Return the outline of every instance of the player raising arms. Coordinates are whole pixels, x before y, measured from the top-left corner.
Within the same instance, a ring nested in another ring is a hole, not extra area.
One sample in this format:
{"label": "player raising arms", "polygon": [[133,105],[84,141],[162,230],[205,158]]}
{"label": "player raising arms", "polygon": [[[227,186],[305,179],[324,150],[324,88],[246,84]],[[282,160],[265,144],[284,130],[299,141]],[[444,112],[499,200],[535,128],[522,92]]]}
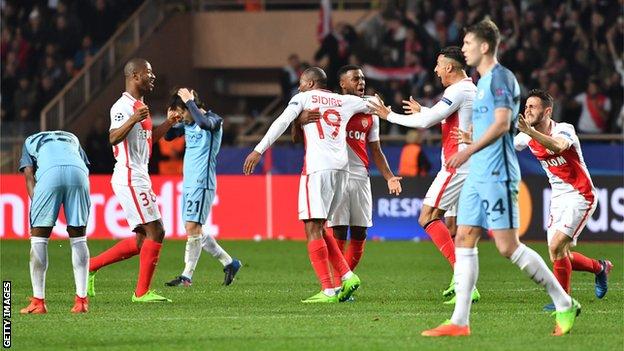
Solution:
{"label": "player raising arms", "polygon": [[174,126],[165,134],[165,139],[169,141],[181,136],[185,136],[185,152],[184,156],[182,212],[187,236],[187,240],[184,259],[185,267],[181,275],[164,284],[168,286],[190,286],[192,282],[192,276],[201,254],[202,248],[219,260],[224,267],[224,285],[230,285],[241,266],[241,262],[231,257],[216,241],[209,233],[202,234],[202,227],[206,222],[216,194],[216,159],[220,148],[222,136],[222,118],[213,112],[205,110],[196,93],[186,88],[181,88],[173,93],[168,110],[182,117],[183,125]]}
{"label": "player raising arms", "polygon": [[563,335],[570,331],[581,306],[565,292],[543,260],[535,251],[520,243],[518,233],[518,208],[517,197],[520,172],[513,144],[513,138],[520,99],[520,88],[512,72],[498,63],[496,55],[501,33],[492,21],[484,20],[467,28],[462,49],[468,65],[476,67],[481,77],[477,86],[477,95],[473,103],[473,128],[474,142],[446,161],[447,167],[458,168],[470,159],[469,173],[460,195],[457,220],[458,228],[455,240],[456,250],[456,261],[454,273],[456,301],[452,319],[433,329],[424,331],[423,336],[461,336],[470,335],[469,316],[471,305],[471,294],[478,278],[478,252],[476,246],[484,228],[491,229],[496,246],[501,254],[508,258],[531,278],[536,283],[546,288],[556,307],[556,324],[553,335]]}
{"label": "player raising arms", "polygon": [[[515,148],[519,151],[527,147],[540,162],[549,179],[552,189],[550,208],[550,219],[547,232],[550,259],[553,263],[554,275],[565,290],[570,293],[571,271],[587,271],[595,274],[595,294],[600,300],[607,292],[607,276],[614,265],[609,261],[591,259],[578,252],[571,252],[570,248],[576,245],[577,239],[589,219],[597,207],[597,199],[596,192],[583,158],[579,140],[572,125],[565,123],[558,123],[552,120],[553,99],[551,95],[540,89],[530,91],[525,107],[525,116],[519,115],[518,128],[521,132],[514,139]],[[554,309],[555,305],[549,304],[544,309],[549,311]]]}
{"label": "player raising arms", "polygon": [[[319,109],[323,117],[316,123],[310,123],[303,126],[305,147],[304,164],[300,181],[298,206],[299,218],[303,221],[308,243],[308,254],[313,267],[322,287],[322,291],[302,302],[309,303],[318,303],[346,301],[360,285],[360,280],[350,269],[333,236],[325,234],[324,227],[326,220],[332,217],[338,207],[343,206],[348,180],[348,154],[346,142],[346,126],[350,118],[355,114],[368,111],[365,101],[356,96],[334,94],[325,89],[327,84],[327,77],[324,71],[316,66],[305,70],[301,75],[298,94],[293,97],[284,111],[273,123],[262,140],[248,156],[245,161],[243,170],[246,175],[251,174],[265,152],[300,114],[304,109],[308,110]],[[335,272],[341,276],[342,288],[337,297],[333,286],[329,266],[330,261]]]}
{"label": "player raising arms", "polygon": [[[464,144],[459,143],[452,133],[456,127],[467,131],[472,122],[472,106],[477,88],[465,72],[466,61],[460,48],[455,46],[443,48],[439,53],[434,71],[445,88],[442,99],[431,108],[423,107],[410,97],[410,101],[405,101],[404,109],[411,115],[403,115],[392,112],[390,108],[383,104],[379,105],[370,103],[374,111],[382,118],[394,123],[414,128],[429,128],[438,124],[442,123],[442,137],[441,168],[426,194],[422,206],[418,223],[423,227],[438,249],[448,261],[453,270],[455,263],[455,246],[453,240],[456,230],[456,210],[460,192],[468,173],[468,162],[456,168],[446,167],[446,160],[465,148]],[[446,298],[455,294],[453,279],[448,287],[442,294]],[[479,292],[475,288],[471,297],[473,302],[478,301],[480,297]],[[454,303],[454,297],[445,303]]]}
{"label": "player raising arms", "polygon": [[158,260],[165,235],[156,197],[151,187],[151,180],[148,173],[148,164],[151,152],[152,143],[158,141],[180,118],[174,113],[168,113],[167,118],[161,125],[153,129],[149,110],[143,99],[145,95],[153,90],[155,77],[150,63],[144,59],[134,57],[124,66],[125,84],[125,91],[110,110],[111,124],[109,134],[109,140],[112,145],[116,162],[111,181],[114,192],[126,215],[127,222],[135,233],[135,237],[123,239],[104,252],[90,260],[88,295],[95,296],[94,281],[96,272],[102,267],[140,254],[138,281],[132,298],[132,302],[171,302],[171,300],[157,294],[153,290],[149,290]]}
{"label": "player raising arms", "polygon": [[43,314],[48,312],[45,302],[45,281],[48,264],[48,241],[62,205],[64,210],[72,253],[72,263],[76,290],[75,303],[71,313],[88,313],[87,283],[89,256],[86,237],[86,229],[90,208],[88,169],[89,162],[75,134],[63,131],[38,132],[28,137],[24,143],[19,169],[24,175],[29,196],[32,201],[30,208],[31,243],[30,258],[30,272],[33,294],[29,305],[19,311],[23,314]]}
{"label": "player raising arms", "polygon": [[[348,165],[349,177],[345,205],[337,208],[333,218],[328,221],[328,226],[332,228],[334,236],[341,251],[344,252],[348,234],[350,229],[350,239],[345,258],[351,270],[355,270],[363,254],[367,233],[367,228],[372,226],[372,195],[368,169],[370,161],[367,149],[367,144],[371,150],[372,158],[388,185],[389,193],[399,195],[401,191],[400,177],[394,176],[381,149],[379,138],[379,118],[375,115],[364,113],[360,113],[353,116],[346,125],[346,140],[348,147]],[[364,97],[366,81],[361,67],[354,65],[345,65],[338,70],[338,78],[342,94]],[[303,132],[300,123],[305,124],[318,121],[321,114],[317,111],[305,111],[293,126],[293,135],[296,141],[303,140]],[[335,286],[341,287],[340,277],[334,276]],[[305,113],[307,117],[303,118]]]}

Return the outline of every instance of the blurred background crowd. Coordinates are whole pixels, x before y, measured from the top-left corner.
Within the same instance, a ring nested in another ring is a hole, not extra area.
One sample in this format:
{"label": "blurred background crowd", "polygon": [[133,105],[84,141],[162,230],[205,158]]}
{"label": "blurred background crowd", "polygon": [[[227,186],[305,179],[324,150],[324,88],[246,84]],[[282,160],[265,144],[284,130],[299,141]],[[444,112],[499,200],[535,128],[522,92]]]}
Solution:
{"label": "blurred background crowd", "polygon": [[[392,1],[372,1],[366,5],[373,14],[357,24],[334,23],[329,33],[318,38],[318,49],[313,57],[303,57],[294,51],[276,78],[280,82],[283,105],[296,91],[300,73],[309,65],[322,65],[326,70],[332,90],[337,88],[336,71],[345,64],[360,64],[367,77],[367,95],[378,93],[399,113],[402,99],[412,96],[426,107],[436,103],[444,89],[433,71],[438,51],[445,46],[461,44],[464,27],[488,17],[498,24],[503,37],[498,55],[500,62],[514,72],[521,86],[523,97],[533,88],[547,89],[555,99],[554,120],[573,124],[581,134],[622,133],[624,85],[624,20],[622,0],[506,0],[502,1],[486,0],[397,0]],[[1,122],[11,121],[16,128],[10,132],[20,135],[19,125],[38,126],[39,112],[97,53],[100,48],[143,1],[136,0],[4,0],[0,2],[2,10],[1,51]],[[106,140],[107,124],[101,122],[94,124],[86,146],[88,153],[100,156],[101,172],[109,171],[112,160]],[[154,171],[176,172],[185,148],[183,144],[156,145]],[[245,108],[249,101],[241,101],[237,114],[243,116],[244,123],[226,125],[224,145],[241,145],[239,133],[254,122],[258,109]],[[383,122],[381,128],[382,135],[401,138],[409,131],[405,128]],[[252,11],[264,10],[258,0],[231,0],[245,10]],[[429,131],[421,131],[408,137],[408,145],[419,144],[421,139],[439,133],[435,128]],[[479,75],[470,68],[467,73],[476,81]]]}

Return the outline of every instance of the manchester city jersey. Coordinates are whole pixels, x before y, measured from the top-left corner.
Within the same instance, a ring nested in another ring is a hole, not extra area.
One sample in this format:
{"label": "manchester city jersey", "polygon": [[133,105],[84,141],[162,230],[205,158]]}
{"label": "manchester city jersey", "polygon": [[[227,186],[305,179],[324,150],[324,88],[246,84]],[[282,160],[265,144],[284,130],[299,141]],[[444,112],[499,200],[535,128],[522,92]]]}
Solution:
{"label": "manchester city jersey", "polygon": [[58,166],[75,166],[88,173],[87,165],[89,164],[87,157],[80,145],[78,138],[74,134],[64,131],[51,131],[47,132],[41,132],[30,136],[25,140],[20,161],[19,170],[21,171],[26,167],[31,166],[35,168],[36,172],[35,176],[38,181],[41,175],[51,168]]}
{"label": "manchester city jersey", "polygon": [[511,125],[509,131],[489,145],[471,156],[470,163],[469,179],[476,181],[513,181],[520,180],[520,173],[517,156],[513,144],[520,104],[520,90],[519,85],[512,72],[500,64],[496,64],[489,72],[482,76],[477,85],[478,91],[474,101],[472,118],[473,124],[473,140],[479,140],[488,128],[494,123],[494,114],[496,108],[506,108],[511,110],[512,116]]}
{"label": "manchester city jersey", "polygon": [[196,123],[184,125],[186,146],[184,160],[184,169],[183,186],[186,188],[197,188],[216,189],[216,158],[220,148],[222,137],[222,127],[212,131],[200,128]]}

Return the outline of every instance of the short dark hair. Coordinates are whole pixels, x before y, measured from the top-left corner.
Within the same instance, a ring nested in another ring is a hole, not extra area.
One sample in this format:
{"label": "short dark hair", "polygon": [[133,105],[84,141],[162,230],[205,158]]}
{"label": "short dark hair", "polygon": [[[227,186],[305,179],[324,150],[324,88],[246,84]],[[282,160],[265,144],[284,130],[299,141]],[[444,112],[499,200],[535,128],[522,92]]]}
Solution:
{"label": "short dark hair", "polygon": [[462,52],[460,47],[456,46],[449,46],[440,50],[438,54],[455,61],[461,65],[461,69],[465,69],[465,68],[467,64],[463,53]]}
{"label": "short dark hair", "polygon": [[[169,103],[168,107],[174,110],[178,108],[178,107],[184,110],[188,109],[183,101],[178,95],[178,90],[185,87],[176,87],[171,90],[170,96]],[[200,100],[196,91],[190,88],[186,88],[191,91],[194,97],[194,101],[199,108],[204,108],[204,103]]]}
{"label": "short dark hair", "polygon": [[553,107],[554,101],[553,97],[546,91],[542,89],[532,89],[529,93],[527,99],[531,97],[536,97],[540,99],[543,107]]}
{"label": "short dark hair", "polygon": [[349,64],[350,65],[345,65],[340,68],[337,73],[339,79],[341,79],[343,75],[344,75],[348,72],[354,70],[359,70],[363,69],[361,67],[357,65]]}
{"label": "short dark hair", "polygon": [[487,54],[496,54],[496,51],[500,42],[501,37],[499,29],[493,21],[489,19],[485,19],[464,29],[466,34],[471,33],[481,40],[486,42],[489,47]]}
{"label": "short dark hair", "polygon": [[318,67],[309,67],[301,74],[304,75],[313,81],[316,82],[319,87],[324,88],[327,86],[327,76],[323,69],[322,69]]}
{"label": "short dark hair", "polygon": [[142,68],[146,66],[148,62],[146,59],[136,57],[131,59],[125,64],[124,69],[124,74],[126,77],[130,77],[134,73],[138,71]]}

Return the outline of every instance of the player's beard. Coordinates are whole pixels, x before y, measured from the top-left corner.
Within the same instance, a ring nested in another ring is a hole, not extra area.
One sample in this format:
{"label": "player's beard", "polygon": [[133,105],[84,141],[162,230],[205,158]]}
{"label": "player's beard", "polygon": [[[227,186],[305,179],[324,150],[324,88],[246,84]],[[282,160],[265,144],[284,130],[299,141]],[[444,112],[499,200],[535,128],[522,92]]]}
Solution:
{"label": "player's beard", "polygon": [[540,124],[544,118],[544,114],[543,113],[534,118],[531,116],[526,116],[529,117],[531,120],[530,124],[532,128]]}

